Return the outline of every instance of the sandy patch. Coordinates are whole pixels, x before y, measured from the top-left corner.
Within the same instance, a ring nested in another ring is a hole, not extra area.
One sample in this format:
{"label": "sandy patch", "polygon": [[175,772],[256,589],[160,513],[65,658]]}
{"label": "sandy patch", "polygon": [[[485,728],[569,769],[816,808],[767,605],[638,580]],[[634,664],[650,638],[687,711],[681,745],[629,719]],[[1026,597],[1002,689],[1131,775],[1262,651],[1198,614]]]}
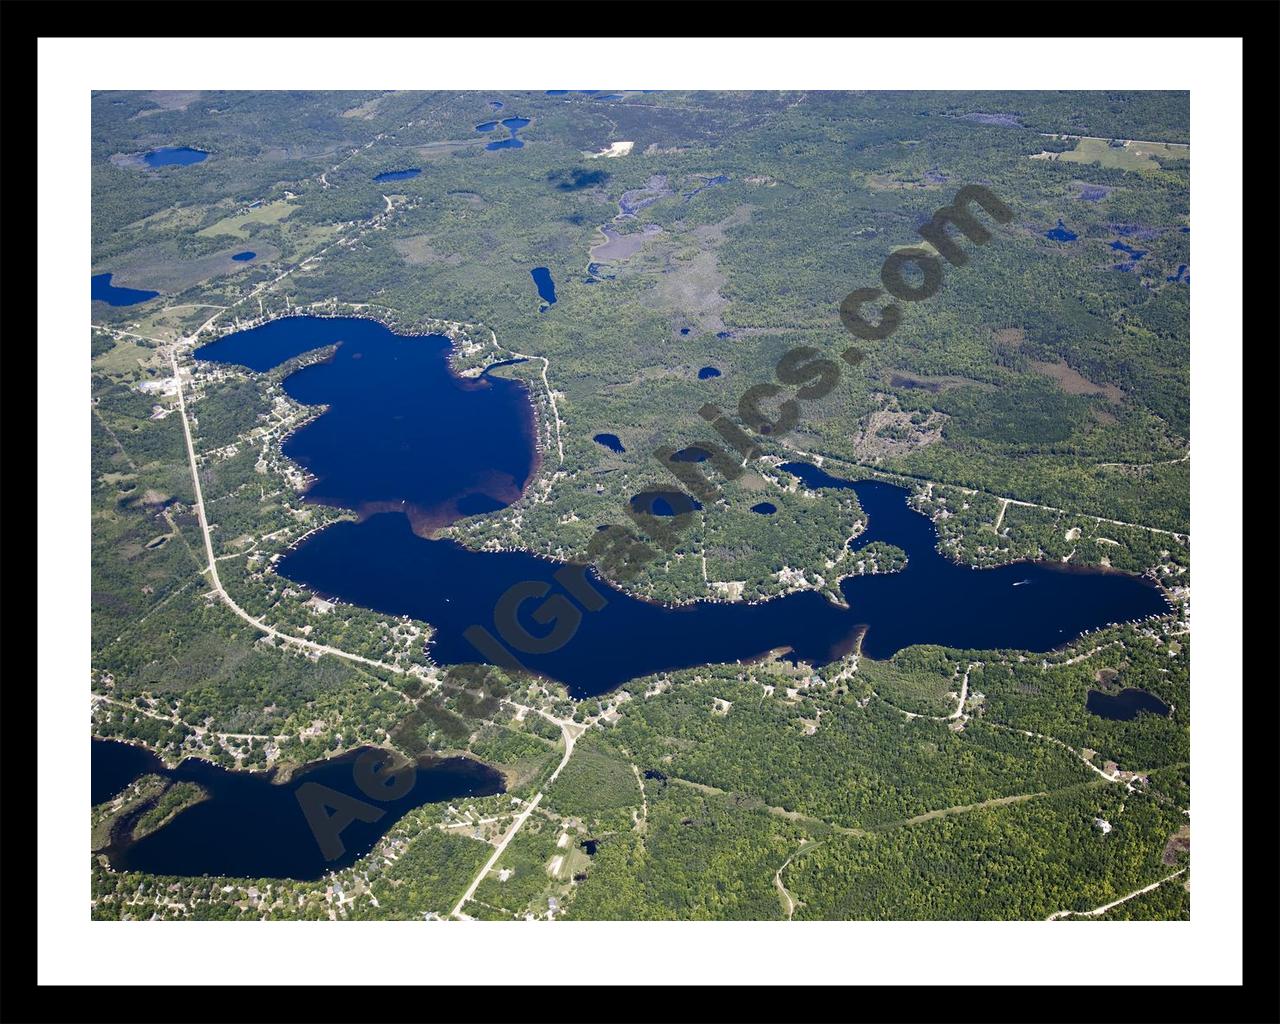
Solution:
{"label": "sandy patch", "polygon": [[614,158],[629,155],[634,147],[634,141],[618,141],[611,144],[604,149],[593,153],[588,152],[584,152],[583,156],[588,159],[609,158]]}

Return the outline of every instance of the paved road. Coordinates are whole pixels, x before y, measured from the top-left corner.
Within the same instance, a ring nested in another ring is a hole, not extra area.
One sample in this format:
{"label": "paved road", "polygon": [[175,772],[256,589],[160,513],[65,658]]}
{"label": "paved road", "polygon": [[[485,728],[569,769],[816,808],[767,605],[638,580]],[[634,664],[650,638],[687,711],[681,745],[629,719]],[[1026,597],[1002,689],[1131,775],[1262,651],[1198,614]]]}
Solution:
{"label": "paved road", "polygon": [[[251,615],[237,604],[224,589],[219,576],[204,505],[199,473],[185,402],[184,390],[176,353],[176,345],[169,349],[170,362],[177,385],[177,395],[196,501],[196,509],[202,533],[209,575],[214,592],[239,617],[259,630],[280,641],[318,653],[331,655],[401,674],[404,670],[395,665],[368,658],[282,632]],[[193,341],[198,332],[187,341]]]}
{"label": "paved road", "polygon": [[[449,918],[470,919],[461,913],[463,907],[473,896],[479,885],[494,866],[510,842],[543,798],[544,792],[540,790],[516,818],[490,857],[480,870],[449,914]],[[547,785],[551,785],[570,759],[576,740],[585,730],[585,726],[578,726],[568,721],[555,719],[548,715],[543,716],[560,724],[565,744],[565,751],[561,761],[548,780]]]}

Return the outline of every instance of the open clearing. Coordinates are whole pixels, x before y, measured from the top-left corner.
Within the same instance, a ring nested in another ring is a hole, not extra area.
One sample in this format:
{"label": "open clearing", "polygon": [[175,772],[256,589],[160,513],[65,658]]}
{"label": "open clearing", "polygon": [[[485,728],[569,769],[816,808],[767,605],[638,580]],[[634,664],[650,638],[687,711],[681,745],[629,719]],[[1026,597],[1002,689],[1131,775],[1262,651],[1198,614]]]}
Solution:
{"label": "open clearing", "polygon": [[233,235],[240,238],[248,238],[247,228],[252,224],[258,223],[269,224],[277,223],[288,217],[296,208],[288,200],[283,199],[227,217],[197,232],[198,237],[210,237],[220,235]]}
{"label": "open clearing", "polygon": [[1057,160],[1073,163],[1096,163],[1103,167],[1131,171],[1153,171],[1161,169],[1157,159],[1189,159],[1190,147],[1162,143],[1127,141],[1120,146],[1112,146],[1109,140],[1092,138],[1083,138],[1078,140],[1075,150],[1061,153],[1042,152],[1031,159]]}
{"label": "open clearing", "polygon": [[1110,402],[1119,403],[1124,399],[1124,392],[1114,384],[1099,385],[1087,379],[1064,361],[1052,362],[1030,361],[1030,365],[1037,373],[1050,377],[1064,393],[1075,395],[1105,395]]}
{"label": "open clearing", "polygon": [[445,264],[455,266],[464,262],[461,253],[442,254],[433,248],[430,235],[420,234],[394,240],[392,244],[396,251],[411,265]]}

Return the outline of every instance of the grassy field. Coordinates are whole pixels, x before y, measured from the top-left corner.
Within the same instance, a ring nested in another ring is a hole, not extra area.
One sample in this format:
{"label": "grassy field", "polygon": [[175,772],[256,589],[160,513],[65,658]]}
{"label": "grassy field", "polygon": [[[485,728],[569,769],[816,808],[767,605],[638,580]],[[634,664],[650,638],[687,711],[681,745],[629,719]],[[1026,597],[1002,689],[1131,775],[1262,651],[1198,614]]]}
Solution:
{"label": "grassy field", "polygon": [[1172,160],[1189,159],[1190,147],[1150,142],[1125,142],[1123,146],[1112,146],[1108,140],[1086,138],[1079,140],[1075,149],[1058,155],[1057,159],[1068,163],[1097,164],[1105,168],[1129,171],[1155,171],[1161,167],[1156,158]]}
{"label": "grassy field", "polygon": [[226,217],[197,232],[197,237],[210,237],[220,235],[231,235],[246,239],[249,235],[248,227],[255,224],[277,224],[295,212],[296,208],[289,200],[281,199],[241,213]]}

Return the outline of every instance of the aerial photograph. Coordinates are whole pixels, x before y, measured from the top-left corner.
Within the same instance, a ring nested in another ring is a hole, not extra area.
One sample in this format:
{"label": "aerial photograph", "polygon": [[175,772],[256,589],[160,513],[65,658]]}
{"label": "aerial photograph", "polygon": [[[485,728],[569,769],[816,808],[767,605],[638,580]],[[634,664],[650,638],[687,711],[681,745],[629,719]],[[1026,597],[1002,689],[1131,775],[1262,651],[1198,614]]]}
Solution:
{"label": "aerial photograph", "polygon": [[[1191,921],[1190,91],[469,90],[463,91],[94,91],[91,95],[91,514],[90,809],[68,800],[60,812],[87,824],[89,921],[767,922],[1028,921],[1060,935],[1071,921]],[[82,373],[69,344],[63,374]]]}

